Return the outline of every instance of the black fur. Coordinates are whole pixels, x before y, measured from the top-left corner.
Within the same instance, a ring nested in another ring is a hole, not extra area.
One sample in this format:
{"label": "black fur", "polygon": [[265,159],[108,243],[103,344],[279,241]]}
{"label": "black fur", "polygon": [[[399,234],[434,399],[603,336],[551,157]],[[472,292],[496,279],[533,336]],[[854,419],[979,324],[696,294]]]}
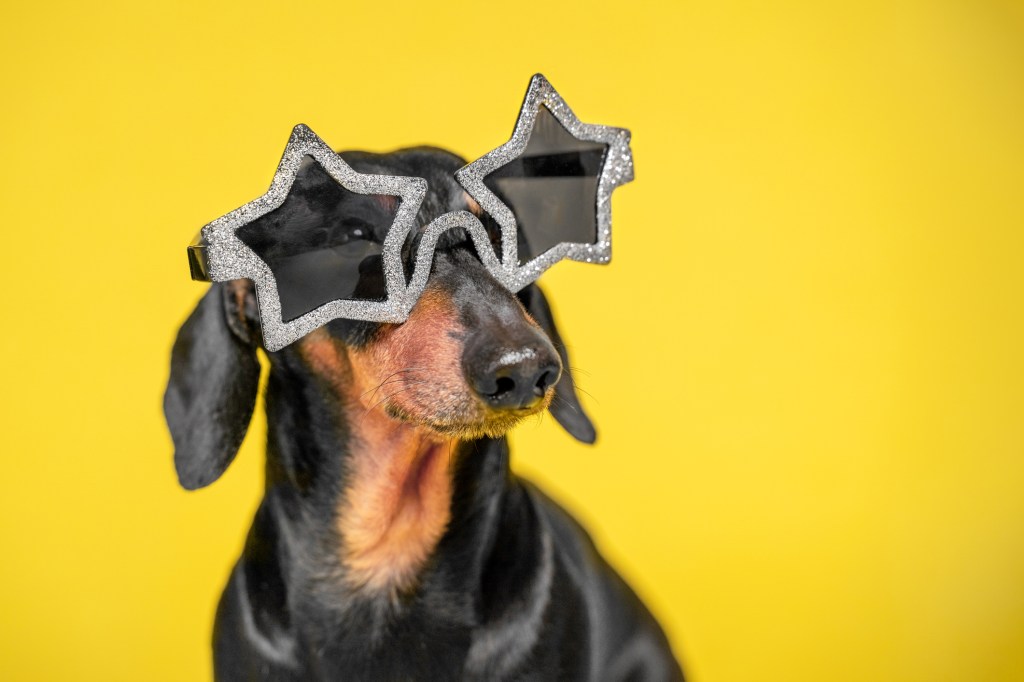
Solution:
{"label": "black fur", "polygon": [[[349,431],[337,398],[290,347],[268,355],[270,366],[266,395],[268,431],[265,495],[218,607],[214,635],[215,674],[218,680],[682,680],[682,673],[660,628],[634,594],[601,557],[583,529],[549,498],[511,473],[506,439],[483,439],[462,443],[455,470],[450,524],[412,591],[393,598],[355,593],[344,585],[335,515],[345,483]],[[164,411],[175,443],[175,461],[181,483],[191,490],[212,483],[232,461],[250,420],[258,386],[258,322],[251,287],[248,283],[214,284],[181,330],[174,348]],[[461,191],[451,176],[462,160],[441,150],[419,149],[384,155],[349,153],[344,156],[359,171],[426,177],[431,187],[419,217],[421,225],[449,210],[466,208]],[[518,296],[558,350],[565,368],[551,410],[560,424],[581,441],[592,443],[596,435],[575,394],[565,351],[541,289],[531,285]],[[467,236],[452,232],[440,242],[435,269],[448,277],[488,278],[484,268],[456,267],[473,250]],[[373,340],[376,324],[338,320],[326,325],[332,335],[355,347]],[[315,171],[299,176],[295,184],[317,197]],[[459,303],[463,311],[494,304],[469,297]],[[412,237],[405,253],[411,258],[417,243]],[[316,210],[331,211],[329,201]],[[309,211],[310,201],[295,210]]]}

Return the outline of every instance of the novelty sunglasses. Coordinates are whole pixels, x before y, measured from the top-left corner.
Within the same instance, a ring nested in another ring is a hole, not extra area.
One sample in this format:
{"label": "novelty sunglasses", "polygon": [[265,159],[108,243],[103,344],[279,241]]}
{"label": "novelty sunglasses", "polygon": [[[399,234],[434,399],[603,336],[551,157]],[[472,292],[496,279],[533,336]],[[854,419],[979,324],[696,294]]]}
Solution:
{"label": "novelty sunglasses", "polygon": [[[416,225],[416,217],[429,185],[424,178],[358,173],[304,124],[294,127],[268,193],[204,226],[188,251],[191,274],[194,280],[217,282],[246,278],[255,283],[265,348],[277,351],[331,320],[340,318],[393,323],[404,322],[426,286],[439,236],[459,227],[470,236],[481,263],[513,294],[537,279],[544,271],[563,259],[604,264],[610,260],[610,199],[613,189],[634,179],[629,130],[582,123],[545,78],[538,74],[532,78],[510,141],[455,172],[456,181],[500,229],[498,252],[480,218],[468,211],[449,211],[422,228],[410,277],[403,266],[403,247]],[[299,171],[323,174],[336,201],[351,201],[353,219],[334,224],[312,214],[283,213]],[[373,227],[391,221],[385,232]]]}

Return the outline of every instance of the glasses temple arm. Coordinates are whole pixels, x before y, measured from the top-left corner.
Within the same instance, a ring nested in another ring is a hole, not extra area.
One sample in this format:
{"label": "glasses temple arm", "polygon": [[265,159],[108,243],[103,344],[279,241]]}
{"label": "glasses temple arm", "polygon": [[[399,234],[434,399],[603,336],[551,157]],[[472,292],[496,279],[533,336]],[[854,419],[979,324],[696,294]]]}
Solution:
{"label": "glasses temple arm", "polygon": [[210,282],[207,244],[200,234],[196,235],[193,241],[187,248],[189,265],[191,278],[196,281]]}

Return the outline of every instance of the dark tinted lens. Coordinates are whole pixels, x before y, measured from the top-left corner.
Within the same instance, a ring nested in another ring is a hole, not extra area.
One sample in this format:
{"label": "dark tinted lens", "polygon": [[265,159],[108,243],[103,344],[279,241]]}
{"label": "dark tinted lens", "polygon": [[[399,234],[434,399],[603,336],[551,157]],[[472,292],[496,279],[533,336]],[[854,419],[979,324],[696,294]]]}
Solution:
{"label": "dark tinted lens", "polygon": [[308,157],[285,201],[280,207],[239,229],[237,236],[268,264],[275,277],[281,302],[283,321],[290,321],[332,300],[338,299],[381,300],[387,297],[381,256],[383,240],[396,215],[399,199],[388,195],[361,195],[345,189],[331,178],[321,166]]}
{"label": "dark tinted lens", "polygon": [[519,259],[522,264],[561,242],[594,243],[597,238],[597,184],[607,148],[606,144],[576,140],[544,106],[538,112],[533,130],[526,148],[520,157],[486,176],[485,185],[508,205],[515,215],[520,235]]}

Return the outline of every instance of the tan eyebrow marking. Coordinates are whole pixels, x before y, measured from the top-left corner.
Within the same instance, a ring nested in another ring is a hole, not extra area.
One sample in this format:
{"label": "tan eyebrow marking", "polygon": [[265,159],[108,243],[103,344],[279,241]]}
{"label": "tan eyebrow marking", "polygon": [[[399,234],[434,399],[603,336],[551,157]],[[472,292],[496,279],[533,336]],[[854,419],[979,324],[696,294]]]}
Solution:
{"label": "tan eyebrow marking", "polygon": [[377,194],[379,195],[373,195],[375,201],[386,213],[395,213],[397,209],[398,198],[392,195]]}
{"label": "tan eyebrow marking", "polygon": [[463,197],[470,211],[471,212],[478,217],[482,217],[483,211],[478,202],[470,195],[467,192],[463,191]]}

